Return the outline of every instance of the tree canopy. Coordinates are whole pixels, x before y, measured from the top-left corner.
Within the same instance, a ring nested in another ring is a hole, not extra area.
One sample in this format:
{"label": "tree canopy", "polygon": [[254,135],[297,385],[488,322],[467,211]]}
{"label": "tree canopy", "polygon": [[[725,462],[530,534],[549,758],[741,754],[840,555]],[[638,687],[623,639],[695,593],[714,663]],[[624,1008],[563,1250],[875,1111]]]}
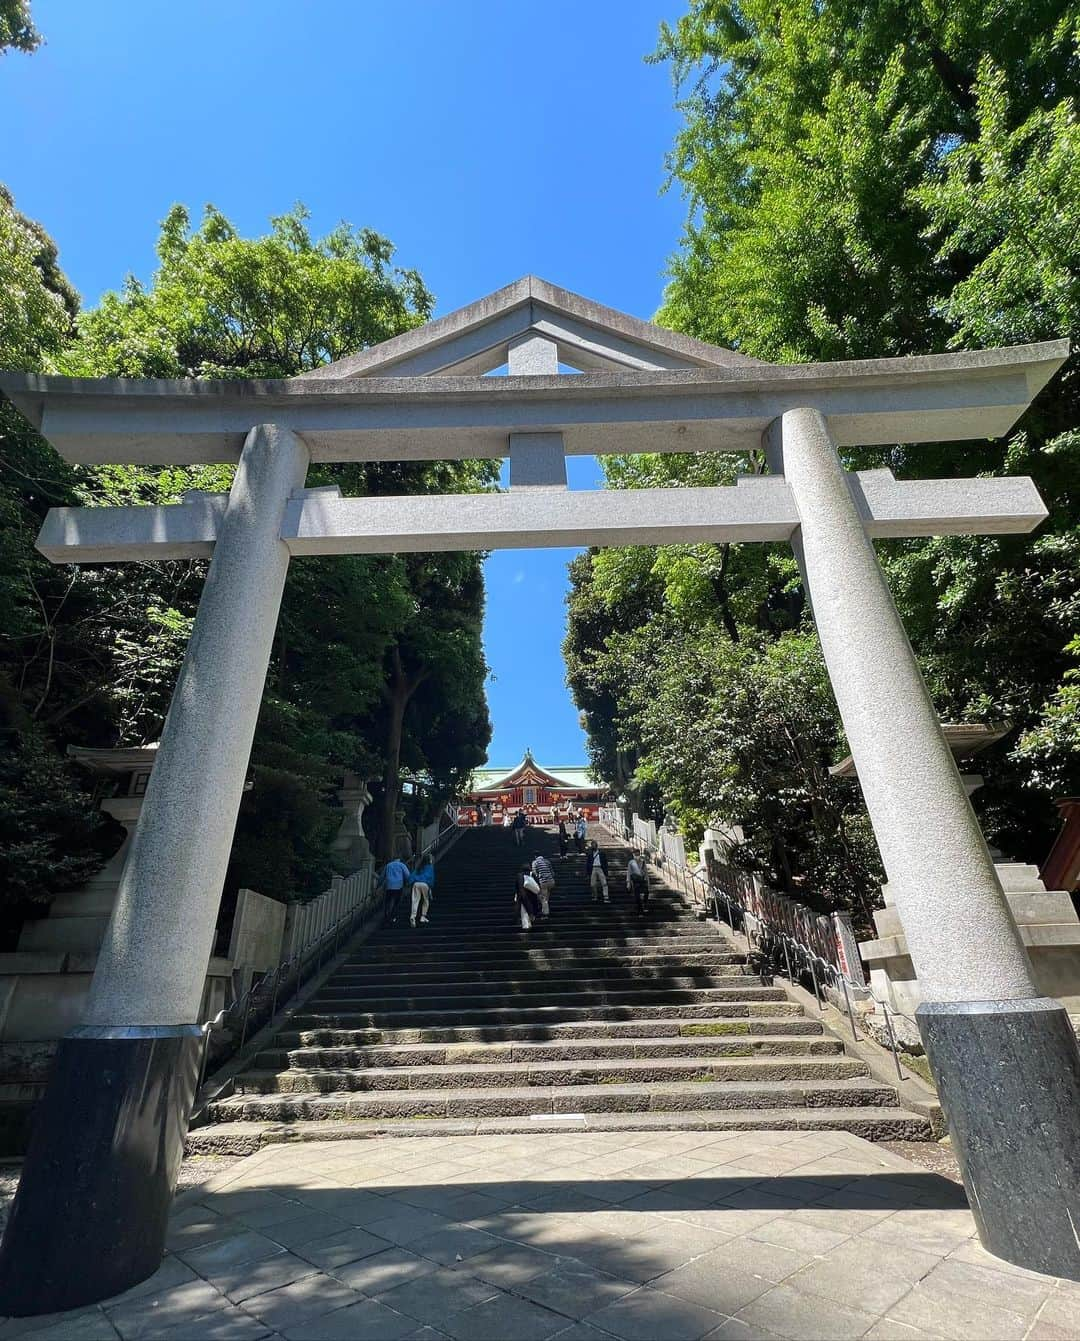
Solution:
{"label": "tree canopy", "polygon": [[12,49],[24,52],[32,52],[40,46],[42,38],[33,23],[28,0],[0,0],[0,56],[8,49]]}
{"label": "tree canopy", "polygon": [[[229,880],[283,898],[320,892],[331,874],[329,843],[340,815],[329,802],[344,769],[376,779],[391,791],[382,810],[392,833],[400,777],[386,765],[395,752],[424,787],[429,810],[482,758],[489,736],[480,632],[483,598],[480,555],[352,557],[297,560],[290,569],[252,757],[253,789],[242,805]],[[75,320],[48,240],[30,225],[1,221],[22,243],[11,264],[38,281],[15,290],[20,311],[0,327],[22,330],[19,365],[88,376],[281,377],[296,374],[426,321],[433,301],[417,271],[396,268],[391,243],[369,230],[341,225],[324,238],[313,238],[302,206],[273,220],[268,234],[247,239],[212,205],[194,226],[186,208],[175,206],[160,228],[157,271],[149,284],[132,279]],[[0,645],[0,689],[15,736],[24,739],[32,722],[38,748],[54,759],[65,744],[146,743],[159,735],[201,591],[205,563],[195,561],[55,568],[37,557],[32,541],[50,503],[169,503],[189,489],[228,490],[232,467],[69,467],[6,406],[2,504],[22,520],[0,549],[0,602],[12,608],[15,634]],[[347,494],[452,491],[488,487],[494,479],[492,464],[464,463],[318,465],[309,471],[308,484],[335,483]],[[432,694],[415,696],[395,736],[386,729],[385,689],[400,658],[421,662]],[[46,878],[40,871],[26,883],[28,897],[46,897],[80,875]],[[58,846],[71,847],[71,827],[44,819]],[[456,732],[447,729],[444,698],[459,707]],[[80,846],[84,866],[98,854],[85,835]],[[26,793],[31,762],[10,784]],[[12,367],[11,343],[0,347],[0,363]]]}
{"label": "tree canopy", "polygon": [[[809,4],[802,0],[692,0],[681,20],[662,27],[655,59],[670,64],[684,121],[668,161],[672,184],[686,195],[689,213],[658,320],[706,340],[779,362],[904,355],[1074,335],[1080,321],[1080,160],[1076,108],[1080,7],[1072,0],[976,0]],[[575,567],[568,646],[570,684],[588,716],[593,755],[608,770],[616,748],[693,829],[713,819],[745,823],[747,859],[783,884],[841,891],[857,906],[880,875],[856,798],[833,781],[825,787],[844,823],[821,822],[815,777],[845,749],[830,696],[807,672],[821,660],[791,552],[769,546],[696,546],[593,556]],[[1033,537],[954,537],[879,544],[878,550],[941,715],[948,720],[1005,721],[1013,726],[977,797],[990,838],[1020,857],[1041,860],[1056,821],[1051,799],[1080,787],[1075,717],[1080,609],[1080,426],[1075,355],[1006,441],[849,451],[849,467],[890,466],[899,477],[1031,474],[1052,513]],[[719,466],[686,457],[634,457],[606,462],[612,487],[723,482],[725,469],[763,469],[757,459]],[[804,696],[822,715],[799,720],[788,746],[760,749],[755,714],[740,717],[739,704],[766,690],[794,710]],[[662,637],[680,649],[672,674],[703,676],[697,693],[666,695],[655,655],[643,655],[634,640]],[[776,843],[797,854],[786,870]]]}

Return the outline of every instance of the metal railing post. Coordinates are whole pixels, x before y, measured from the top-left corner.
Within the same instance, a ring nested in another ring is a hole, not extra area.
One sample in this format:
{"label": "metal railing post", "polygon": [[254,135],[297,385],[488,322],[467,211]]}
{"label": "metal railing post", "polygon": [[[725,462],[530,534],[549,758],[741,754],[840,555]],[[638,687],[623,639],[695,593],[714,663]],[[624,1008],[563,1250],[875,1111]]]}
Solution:
{"label": "metal railing post", "polygon": [[888,1006],[885,1002],[880,1001],[885,1017],[886,1027],[890,1042],[890,1046],[894,1060],[898,1077],[901,1083],[904,1079],[903,1070],[899,1058],[899,1052]]}
{"label": "metal railing post", "polygon": [[241,1037],[239,1045],[239,1049],[243,1049],[246,1039],[250,1012],[252,989],[249,989],[245,997],[244,1010]]}
{"label": "metal railing post", "polygon": [[813,954],[809,954],[808,958],[814,993],[819,1013],[823,1013],[823,1009],[820,996],[816,971]]}
{"label": "metal railing post", "polygon": [[843,974],[840,974],[840,980],[843,992],[853,1038],[853,1040],[858,1041],[858,1034],[856,1028],[854,1016],[846,980]]}
{"label": "metal railing post", "polygon": [[198,1081],[196,1088],[196,1095],[202,1090],[205,1080],[208,1057],[210,1036],[213,1026],[210,1021],[202,1025],[203,1041]]}

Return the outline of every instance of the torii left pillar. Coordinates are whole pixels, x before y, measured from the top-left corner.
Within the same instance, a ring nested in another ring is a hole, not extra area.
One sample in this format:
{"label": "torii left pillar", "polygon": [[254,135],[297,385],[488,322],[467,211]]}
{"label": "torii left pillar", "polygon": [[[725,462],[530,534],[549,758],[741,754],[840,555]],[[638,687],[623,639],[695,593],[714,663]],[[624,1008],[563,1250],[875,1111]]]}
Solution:
{"label": "torii left pillar", "polygon": [[290,556],[280,532],[287,500],[304,482],[309,452],[296,433],[271,425],[253,427],[246,438],[106,938],[100,952],[83,1023],[60,1042],[0,1252],[0,1313],[18,1316],[69,1309],[123,1291],[158,1269],[201,1058],[199,1003]]}

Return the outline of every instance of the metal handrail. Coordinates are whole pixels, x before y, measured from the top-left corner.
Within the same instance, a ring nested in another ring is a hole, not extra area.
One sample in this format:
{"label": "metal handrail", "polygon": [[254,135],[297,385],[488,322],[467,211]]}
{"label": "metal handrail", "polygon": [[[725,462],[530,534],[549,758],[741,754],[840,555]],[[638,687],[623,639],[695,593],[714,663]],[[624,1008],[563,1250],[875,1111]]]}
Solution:
{"label": "metal handrail", "polygon": [[[699,871],[672,861],[662,850],[654,850],[629,827],[615,818],[618,812],[605,807],[600,820],[610,832],[628,842],[664,871],[668,878],[674,876],[676,885],[709,915],[710,906],[719,931],[722,900],[726,914],[723,919],[734,930],[744,934],[760,966],[761,977],[783,976],[795,984],[801,976],[809,975],[819,1013],[823,1010],[820,977],[835,989],[839,987],[843,992],[847,1014],[854,1039],[858,1037],[847,979],[840,969],[809,946],[793,938],[787,931],[772,926],[758,914],[750,911],[734,897]],[[781,966],[776,950],[783,950],[783,962]]]}
{"label": "metal handrail", "polygon": [[[860,1035],[849,989],[855,986],[840,969],[808,946],[792,937],[785,930],[773,927],[755,914],[748,915],[759,927],[757,936],[759,963],[766,966],[763,977],[781,976],[796,984],[803,975],[809,975],[819,1014],[823,1013],[822,984],[826,983],[842,992],[845,1010],[854,1041],[859,1041]],[[859,989],[867,993],[882,1011],[889,1040],[889,1047],[900,1083],[906,1079],[900,1060],[900,1049],[891,1017],[895,1014],[907,1020],[918,1029],[918,1023],[914,1018],[892,1007],[861,983]],[[712,886],[712,893],[719,917],[718,898],[722,898],[728,909],[728,920],[733,930],[737,929],[731,914],[732,908],[738,911],[748,943],[753,947],[755,939],[754,929],[747,921],[747,911],[724,891]],[[862,1037],[878,1046],[880,1042],[863,1027]],[[783,968],[777,958],[780,951],[783,955]]]}
{"label": "metal handrail", "polygon": [[[441,855],[456,843],[466,831],[457,824],[457,808],[447,803],[442,813],[442,817],[448,818],[450,822],[446,827],[441,829],[434,839],[421,851],[417,858],[417,863],[427,857],[434,860],[436,854]],[[444,838],[449,840],[443,844]]]}
{"label": "metal handrail", "polygon": [[[822,985],[826,984],[843,993],[845,1010],[854,1041],[860,1038],[851,998],[851,987],[867,993],[882,1010],[898,1080],[906,1080],[900,1061],[900,1050],[892,1020],[893,1014],[905,1019],[918,1029],[918,1021],[889,1005],[864,984],[852,984],[840,968],[782,928],[775,927],[759,914],[748,910],[737,899],[696,870],[678,866],[660,850],[655,850],[617,818],[619,811],[606,807],[601,810],[601,823],[613,834],[640,851],[669,877],[673,874],[684,893],[693,891],[693,901],[707,910],[711,907],[719,933],[721,900],[725,910],[724,919],[733,931],[741,931],[746,937],[762,978],[785,977],[795,985],[804,977],[809,977],[819,1014],[823,1012]],[[880,1046],[877,1040],[864,1029],[862,1037]]]}

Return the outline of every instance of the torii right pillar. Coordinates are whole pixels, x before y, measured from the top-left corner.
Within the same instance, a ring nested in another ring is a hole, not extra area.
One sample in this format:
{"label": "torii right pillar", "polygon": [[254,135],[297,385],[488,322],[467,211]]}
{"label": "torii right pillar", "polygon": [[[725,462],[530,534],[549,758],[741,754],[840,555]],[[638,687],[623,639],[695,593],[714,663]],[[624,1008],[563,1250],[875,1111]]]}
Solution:
{"label": "torii right pillar", "polygon": [[883,862],[923,994],[918,1021],[983,1245],[993,1254],[1032,1270],[1080,1279],[1080,1053],[1064,1006],[1037,993],[1027,955],[878,560],[852,496],[825,418],[817,409],[799,408],[783,413],[766,435],[770,467],[791,486],[801,523],[792,540],[816,623],[825,660]]}

